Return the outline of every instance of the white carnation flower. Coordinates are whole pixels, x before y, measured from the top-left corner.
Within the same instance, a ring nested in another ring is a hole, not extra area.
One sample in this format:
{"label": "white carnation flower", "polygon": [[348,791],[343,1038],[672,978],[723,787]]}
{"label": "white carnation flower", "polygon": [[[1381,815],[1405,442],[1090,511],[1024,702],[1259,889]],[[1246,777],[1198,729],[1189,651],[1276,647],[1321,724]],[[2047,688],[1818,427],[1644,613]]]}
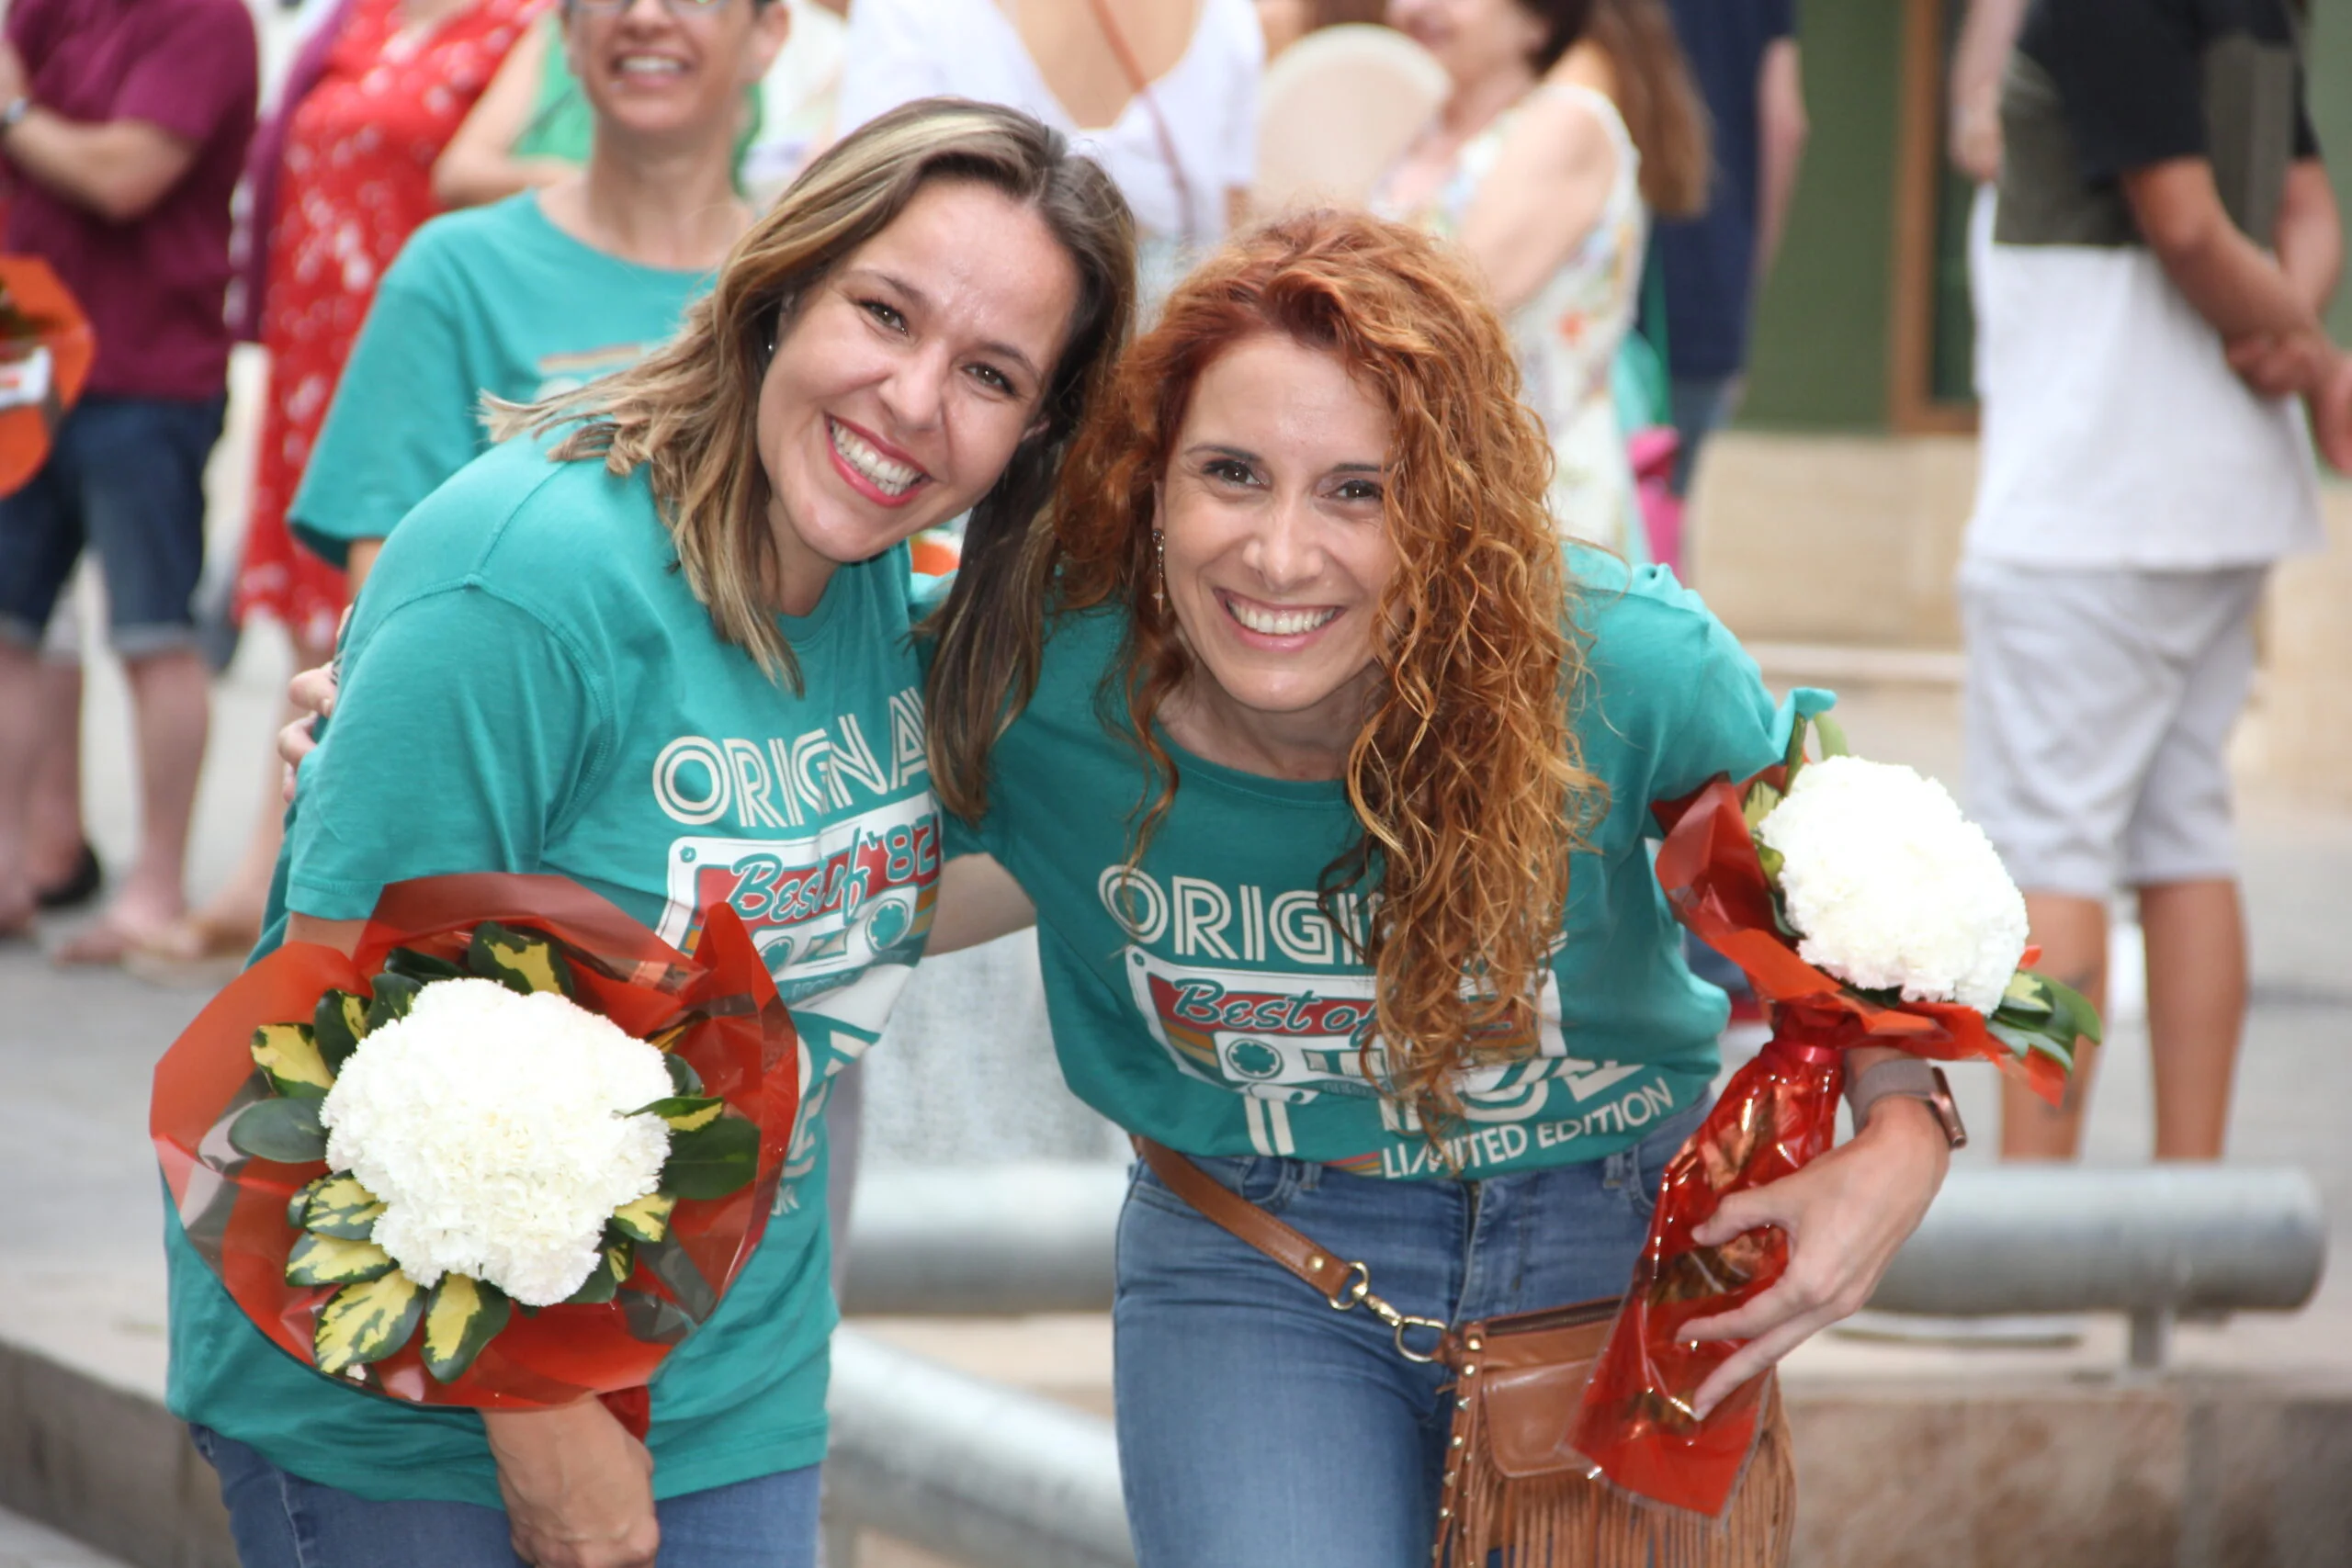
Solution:
{"label": "white carnation flower", "polygon": [[449,1271],[486,1280],[528,1306],[558,1303],[576,1292],[598,1260],[598,1242],[615,1209],[653,1191],[669,1148],[669,1129],[656,1115],[618,1115],[674,1093],[662,1052],[556,993],[521,995],[490,980],[467,978],[431,983],[418,994],[412,1012],[367,1034],[341,1071],[322,1109],[331,1169],[348,1169],[387,1206],[372,1235],[417,1284],[429,1287]]}
{"label": "white carnation flower", "polygon": [[1907,767],[1835,756],[1803,767],[1787,798],[1761,820],[1757,836],[1784,859],[1777,879],[1790,920],[1800,933],[1799,956],[1852,985],[1867,990],[1899,988],[1905,1000],[1957,1001],[1988,1014],[1996,1008],[2023,955],[2028,931],[2024,902],[1983,830],[1966,819],[1946,789]]}

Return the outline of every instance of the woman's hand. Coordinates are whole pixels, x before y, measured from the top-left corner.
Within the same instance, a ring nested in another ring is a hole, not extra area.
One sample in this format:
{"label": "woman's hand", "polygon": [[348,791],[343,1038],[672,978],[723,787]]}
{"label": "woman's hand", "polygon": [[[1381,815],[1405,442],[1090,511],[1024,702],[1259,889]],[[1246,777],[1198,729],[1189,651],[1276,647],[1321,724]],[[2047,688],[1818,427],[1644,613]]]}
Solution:
{"label": "woman's hand", "polygon": [[332,713],[338,690],[336,670],[332,664],[301,671],[288,682],[288,702],[300,716],[278,730],[276,749],[284,765],[282,796],[289,804],[295,799],[299,764],[319,744],[312,731],[316,720]]}
{"label": "woman's hand", "polygon": [[593,1399],[549,1411],[482,1413],[507,1512],[514,1552],[536,1568],[647,1568],[656,1561],[660,1536],[651,1492],[652,1461],[645,1446],[630,1436],[601,1403]]}
{"label": "woman's hand", "polygon": [[1920,1223],[1940,1185],[1950,1162],[1950,1144],[1930,1109],[1917,1100],[1885,1098],[1874,1104],[1865,1129],[1788,1178],[1725,1197],[1714,1215],[1691,1233],[1700,1245],[1719,1246],[1749,1230],[1778,1225],[1791,1238],[1787,1269],[1778,1283],[1735,1311],[1690,1321],[1685,1331],[1695,1340],[1749,1339],[1701,1386],[1693,1407],[1699,1416],[1822,1329],[1862,1307],[1900,1247]]}

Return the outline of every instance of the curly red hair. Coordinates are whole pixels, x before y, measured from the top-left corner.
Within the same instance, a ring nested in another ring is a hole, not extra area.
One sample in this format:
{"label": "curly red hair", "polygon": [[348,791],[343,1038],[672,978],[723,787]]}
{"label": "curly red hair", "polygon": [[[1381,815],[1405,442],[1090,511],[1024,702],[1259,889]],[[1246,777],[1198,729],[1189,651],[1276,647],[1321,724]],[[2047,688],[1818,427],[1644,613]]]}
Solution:
{"label": "curly red hair", "polygon": [[1324,875],[1324,895],[1376,885],[1362,959],[1374,970],[1386,1090],[1419,1110],[1432,1133],[1459,1115],[1454,1076],[1476,1062],[1526,1055],[1536,1039],[1535,998],[1563,918],[1570,858],[1605,803],[1603,785],[1583,768],[1569,711],[1583,673],[1561,543],[1544,501],[1553,456],[1543,428],[1522,403],[1513,350],[1477,279],[1455,254],[1412,229],[1355,212],[1317,211],[1282,219],[1226,244],[1173,291],[1157,327],[1136,342],[1080,428],[1050,508],[1020,547],[1015,591],[1039,608],[991,680],[946,701],[967,716],[933,733],[960,740],[934,751],[934,783],[951,808],[969,817],[985,808],[986,757],[969,737],[992,737],[1033,689],[1046,615],[1118,604],[1131,628],[1105,686],[1105,712],[1146,757],[1149,779],[1135,834],[1137,855],[1172,804],[1178,773],[1151,720],[1196,669],[1172,614],[1155,593],[1154,499],[1202,371],[1238,342],[1270,333],[1336,355],[1390,412],[1394,432],[1384,521],[1397,563],[1381,602],[1380,682],[1346,763],[1345,784],[1364,834]]}

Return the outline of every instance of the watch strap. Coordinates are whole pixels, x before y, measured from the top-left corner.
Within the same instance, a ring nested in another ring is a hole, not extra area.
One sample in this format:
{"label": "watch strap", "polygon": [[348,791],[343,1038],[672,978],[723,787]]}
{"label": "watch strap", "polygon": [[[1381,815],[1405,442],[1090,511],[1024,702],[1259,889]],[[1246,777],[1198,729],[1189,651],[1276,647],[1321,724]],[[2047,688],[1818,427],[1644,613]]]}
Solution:
{"label": "watch strap", "polygon": [[1917,1099],[1929,1105],[1953,1149],[1966,1143],[1966,1134],[1941,1068],[1918,1057],[1905,1055],[1881,1061],[1850,1078],[1846,1091],[1855,1130],[1863,1128],[1876,1101],[1888,1097]]}

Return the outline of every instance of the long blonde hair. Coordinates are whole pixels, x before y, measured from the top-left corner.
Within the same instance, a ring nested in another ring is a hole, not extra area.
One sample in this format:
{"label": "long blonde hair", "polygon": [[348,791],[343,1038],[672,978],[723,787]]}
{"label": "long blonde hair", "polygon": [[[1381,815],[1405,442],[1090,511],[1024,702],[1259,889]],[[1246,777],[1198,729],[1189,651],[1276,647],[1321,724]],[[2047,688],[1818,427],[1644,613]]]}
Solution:
{"label": "long blonde hair", "polygon": [[759,392],[771,355],[804,301],[847,257],[893,222],[923,186],[935,180],[969,180],[997,188],[1035,210],[1070,257],[1080,283],[1069,331],[1042,401],[1038,428],[1023,441],[998,481],[973,511],[984,532],[998,516],[1024,524],[1046,502],[1065,446],[1128,333],[1134,305],[1134,228],[1126,204],[1096,163],[1073,154],[1062,135],[1011,107],[937,97],[905,105],[851,133],[817,160],[734,246],[710,293],[690,309],[679,335],[633,368],[530,406],[502,410],[492,427],[498,436],[579,422],[551,450],[555,460],[599,458],[616,475],[643,466],[686,580],[725,640],[746,648],[772,677],[798,691],[798,665],[776,624],[771,589],[776,547],[766,517],[769,480],[756,455]]}

